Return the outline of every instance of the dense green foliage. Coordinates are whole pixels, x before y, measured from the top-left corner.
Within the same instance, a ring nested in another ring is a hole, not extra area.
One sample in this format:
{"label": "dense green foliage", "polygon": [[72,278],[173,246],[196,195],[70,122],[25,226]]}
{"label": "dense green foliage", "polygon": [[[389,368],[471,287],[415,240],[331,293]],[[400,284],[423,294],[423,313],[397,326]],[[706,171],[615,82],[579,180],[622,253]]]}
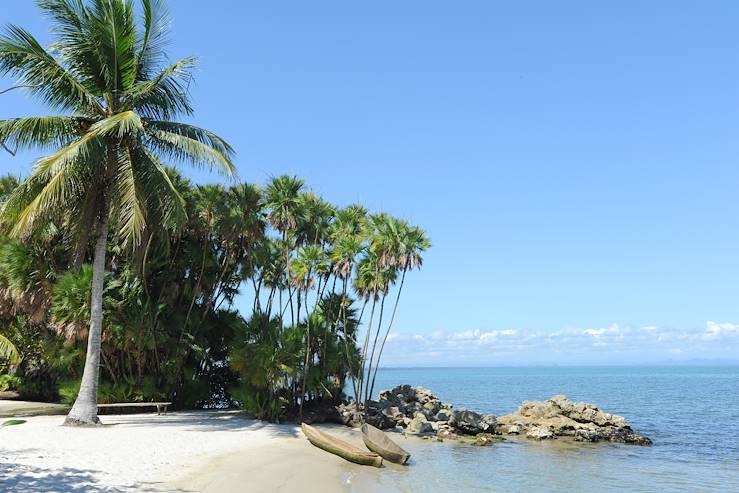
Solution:
{"label": "dense green foliage", "polygon": [[[186,217],[178,222],[147,224],[138,248],[123,248],[110,241],[104,292],[104,322],[99,396],[100,402],[163,399],[172,400],[180,407],[206,407],[239,404],[256,415],[273,420],[324,400],[339,401],[349,379],[361,401],[371,385],[369,369],[377,366],[406,272],[420,265],[428,241],[421,230],[384,214],[372,215],[359,205],[337,208],[304,188],[302,180],[287,176],[275,178],[262,188],[249,184],[195,186],[171,169],[167,172],[186,205]],[[74,400],[84,362],[92,275],[88,247],[81,267],[76,268],[76,235],[61,218],[23,241],[0,239],[0,332],[17,348],[20,358],[12,370],[21,380],[18,389],[29,398]],[[10,179],[3,180],[5,194],[18,185]],[[366,336],[357,341],[362,317]]]}
{"label": "dense green foliage", "polygon": [[[95,238],[91,275],[90,319],[86,356],[78,395],[64,423],[71,425],[98,425],[97,400],[103,341],[104,299],[108,241],[133,250],[141,246],[148,224],[171,225],[181,222],[185,216],[184,201],[162,165],[163,161],[184,162],[220,171],[229,177],[234,173],[233,150],[222,138],[208,130],[178,121],[180,117],[193,115],[188,88],[195,59],[187,58],[169,65],[164,47],[167,41],[168,19],[162,1],[154,0],[36,0],[39,11],[51,21],[52,45],[45,49],[29,31],[10,23],[0,34],[0,74],[18,79],[17,87],[60,114],[0,119],[0,143],[5,150],[43,150],[51,153],[37,160],[28,178],[8,195],[1,214],[5,232],[21,240],[53,225],[74,234],[65,239],[76,246],[72,265],[77,271],[87,254],[89,235]],[[117,287],[127,296],[137,289],[125,274]],[[65,280],[64,286],[80,288],[85,278]],[[76,311],[65,321],[74,329],[82,312]],[[146,362],[139,360],[134,363],[139,375]],[[151,341],[138,337],[138,350]]]}
{"label": "dense green foliage", "polygon": [[[359,205],[339,209],[305,189],[303,181],[291,176],[274,177],[263,189],[252,184],[194,185],[163,163],[188,163],[234,175],[233,148],[212,132],[176,120],[193,114],[188,88],[195,59],[188,58],[169,65],[164,50],[168,21],[161,0],[36,0],[40,11],[50,20],[54,43],[47,51],[26,29],[10,24],[0,35],[0,74],[14,77],[29,95],[61,115],[0,119],[0,145],[6,150],[51,152],[38,160],[22,183],[10,177],[0,179],[0,332],[0,371],[4,388],[16,388],[27,398],[74,401],[67,424],[98,425],[96,402],[166,399],[181,407],[207,407],[239,404],[261,417],[277,420],[308,405],[341,399],[348,378],[360,403],[373,393],[376,371],[393,322],[407,272],[421,265],[421,254],[429,245],[422,230],[384,214],[371,215]],[[368,319],[361,342],[357,335],[366,311]]]}

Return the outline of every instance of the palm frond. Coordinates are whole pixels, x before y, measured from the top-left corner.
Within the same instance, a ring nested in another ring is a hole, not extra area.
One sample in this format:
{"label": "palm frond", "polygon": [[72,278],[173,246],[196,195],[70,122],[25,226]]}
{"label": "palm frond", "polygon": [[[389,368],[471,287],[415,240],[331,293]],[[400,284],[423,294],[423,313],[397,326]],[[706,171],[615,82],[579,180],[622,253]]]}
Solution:
{"label": "palm frond", "polygon": [[96,137],[116,136],[119,139],[136,137],[139,131],[143,130],[143,124],[141,119],[134,111],[125,111],[127,112],[118,113],[105,119],[99,121],[90,127],[88,133]]}
{"label": "palm frond", "polygon": [[103,109],[97,97],[69,72],[63,68],[55,58],[45,50],[31,34],[18,26],[10,25],[0,37],[0,74],[19,78],[21,84],[26,85],[28,92],[56,109],[77,111],[88,114],[103,114]]}
{"label": "palm frond", "polygon": [[229,158],[233,159],[235,155],[235,150],[223,139],[209,130],[188,124],[176,122],[156,120],[147,120],[147,127],[151,129],[172,133],[192,139],[211,147]]}
{"label": "palm frond", "polygon": [[149,136],[148,143],[155,151],[173,159],[187,161],[196,166],[204,166],[217,171],[227,176],[234,176],[235,168],[230,156],[222,151],[196,139],[170,131],[160,130],[149,125],[145,132]]}
{"label": "palm frond", "polygon": [[158,159],[144,148],[135,148],[134,153],[134,159],[141,164],[141,180],[147,204],[147,210],[159,215],[163,226],[170,229],[179,229],[187,220],[187,214],[184,199],[172,181],[166,169]]}
{"label": "palm frond", "polygon": [[139,82],[125,95],[126,106],[134,108],[143,115],[148,117],[169,119],[179,114],[192,115],[193,111],[190,101],[188,90],[188,86],[192,78],[191,71],[195,64],[196,58],[186,58],[171,65],[160,72],[156,77]]}
{"label": "palm frond", "polygon": [[90,121],[82,118],[66,116],[41,116],[39,117],[31,117],[0,120],[0,141],[20,151],[63,147],[69,144],[78,135],[78,131],[81,125]]}
{"label": "palm frond", "polygon": [[93,0],[89,10],[89,21],[91,28],[87,34],[101,61],[102,74],[106,84],[106,92],[116,97],[121,93],[130,89],[135,82],[138,63],[138,57],[136,51],[137,44],[133,3],[128,1]]}
{"label": "palm frond", "polygon": [[141,0],[141,6],[143,14],[143,21],[144,27],[142,36],[138,43],[138,55],[137,82],[147,80],[151,78],[154,68],[166,59],[164,48],[168,41],[167,34],[170,28],[170,18],[163,0]]}
{"label": "palm frond", "polygon": [[21,356],[14,344],[6,337],[0,334],[0,361],[4,360],[11,365],[15,365],[19,364],[21,360]]}
{"label": "palm frond", "polygon": [[[67,162],[55,167],[55,171],[47,180],[43,174],[36,174],[27,180],[32,182],[29,187],[12,193],[3,208],[3,218],[14,217],[15,222],[11,230],[11,235],[18,237],[22,236],[35,228],[38,219],[51,216],[62,211],[84,194],[90,183],[89,175],[90,167],[83,165],[78,161]],[[30,199],[30,202],[17,213],[13,214],[23,203]],[[38,189],[37,193],[27,193]]]}
{"label": "palm frond", "polygon": [[144,212],[144,205],[138,187],[132,154],[130,148],[124,147],[119,154],[117,176],[119,217],[121,222],[120,233],[124,245],[138,246],[141,240],[142,234],[146,225],[146,220]]}
{"label": "palm frond", "polygon": [[52,155],[39,159],[34,167],[33,174],[45,179],[56,173],[67,165],[77,161],[89,158],[90,154],[94,147],[93,145],[97,140],[97,135],[89,131],[81,138],[60,149]]}
{"label": "palm frond", "polygon": [[90,12],[86,5],[80,0],[41,0],[37,2],[41,10],[53,21],[51,29],[52,33],[56,35],[56,41],[50,48],[59,54],[64,65],[88,91],[100,97],[104,96],[107,86],[104,76],[103,61],[99,55],[95,42],[96,38],[94,33],[95,29],[92,25]]}

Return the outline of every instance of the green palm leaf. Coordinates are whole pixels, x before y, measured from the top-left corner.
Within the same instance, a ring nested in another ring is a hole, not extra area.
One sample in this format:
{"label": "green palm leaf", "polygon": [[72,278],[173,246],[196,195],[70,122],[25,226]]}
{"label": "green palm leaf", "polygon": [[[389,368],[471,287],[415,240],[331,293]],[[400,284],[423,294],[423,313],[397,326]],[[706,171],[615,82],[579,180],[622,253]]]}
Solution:
{"label": "green palm leaf", "polygon": [[175,160],[185,160],[196,166],[204,166],[228,176],[232,176],[235,172],[235,168],[229,156],[221,151],[193,138],[172,132],[150,128],[146,131],[150,138],[148,142],[158,153]]}
{"label": "green palm leaf", "polygon": [[3,428],[9,426],[13,426],[23,424],[27,422],[27,420],[17,419],[10,419],[12,420],[7,420],[0,424],[0,428]]}
{"label": "green palm leaf", "polygon": [[22,358],[20,354],[14,344],[6,337],[0,334],[0,360],[4,360],[11,365],[15,365],[19,364]]}
{"label": "green palm leaf", "polygon": [[120,232],[124,244],[131,244],[138,245],[140,241],[146,222],[144,212],[144,205],[137,184],[136,175],[134,169],[134,161],[130,148],[124,148],[120,154],[118,165],[118,189],[119,211],[121,225]]}
{"label": "green palm leaf", "polygon": [[174,63],[159,73],[155,78],[137,83],[125,96],[126,104],[137,108],[143,115],[154,118],[170,118],[179,114],[191,115],[193,111],[188,94],[188,86],[192,78],[191,71],[195,64],[196,59],[192,57]]}
{"label": "green palm leaf", "polygon": [[103,109],[97,98],[86,87],[59,64],[38,42],[31,34],[17,26],[11,25],[6,28],[6,33],[0,36],[0,74],[18,78],[21,84],[26,85],[28,90],[31,94],[40,98],[47,104],[57,109],[77,111],[90,114],[103,114]]}
{"label": "green palm leaf", "polygon": [[67,145],[78,136],[78,130],[83,123],[91,121],[79,117],[59,116],[42,116],[38,117],[31,117],[0,120],[0,141],[20,151],[26,151],[41,148],[41,149],[56,148]]}

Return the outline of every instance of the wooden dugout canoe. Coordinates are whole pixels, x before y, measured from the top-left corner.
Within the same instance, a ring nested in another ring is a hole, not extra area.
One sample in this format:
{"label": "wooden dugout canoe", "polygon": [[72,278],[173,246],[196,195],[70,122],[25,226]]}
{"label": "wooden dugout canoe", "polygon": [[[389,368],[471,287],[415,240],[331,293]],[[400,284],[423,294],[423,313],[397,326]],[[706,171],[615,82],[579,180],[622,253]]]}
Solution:
{"label": "wooden dugout canoe", "polygon": [[365,423],[361,428],[363,440],[368,449],[378,454],[386,460],[399,464],[405,464],[410,457],[410,454],[394,442],[390,438],[386,433],[375,427]]}
{"label": "wooden dugout canoe", "polygon": [[301,427],[304,434],[311,443],[319,448],[355,463],[380,467],[382,464],[382,457],[373,452],[360,449],[350,444],[319,430],[312,426],[302,423]]}

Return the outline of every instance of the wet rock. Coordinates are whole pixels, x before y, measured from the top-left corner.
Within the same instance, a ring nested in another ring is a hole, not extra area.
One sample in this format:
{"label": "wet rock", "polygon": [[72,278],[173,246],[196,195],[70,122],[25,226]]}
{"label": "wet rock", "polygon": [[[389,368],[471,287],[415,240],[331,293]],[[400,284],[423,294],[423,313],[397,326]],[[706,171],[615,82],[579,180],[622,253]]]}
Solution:
{"label": "wet rock", "polygon": [[437,438],[441,440],[441,441],[446,440],[456,440],[460,438],[451,428],[447,426],[448,427],[440,427],[436,434]]}
{"label": "wet rock", "polygon": [[450,425],[463,433],[474,435],[494,431],[496,423],[496,416],[484,416],[473,411],[462,410],[452,412],[449,422]]}
{"label": "wet rock", "polygon": [[433,431],[433,427],[428,421],[424,414],[420,413],[417,413],[407,426],[407,432],[417,434],[429,433],[429,432]]}
{"label": "wet rock", "polygon": [[481,433],[476,436],[475,442],[473,444],[477,446],[487,446],[491,445],[496,441],[500,441],[501,438],[489,433]]}
{"label": "wet rock", "polygon": [[522,426],[518,424],[513,424],[509,425],[499,425],[497,429],[498,432],[512,435],[516,435],[520,434],[523,430]]}
{"label": "wet rock", "polygon": [[554,433],[548,428],[544,427],[537,426],[533,426],[527,431],[526,436],[527,438],[539,440],[550,439],[554,439],[555,437]]}

